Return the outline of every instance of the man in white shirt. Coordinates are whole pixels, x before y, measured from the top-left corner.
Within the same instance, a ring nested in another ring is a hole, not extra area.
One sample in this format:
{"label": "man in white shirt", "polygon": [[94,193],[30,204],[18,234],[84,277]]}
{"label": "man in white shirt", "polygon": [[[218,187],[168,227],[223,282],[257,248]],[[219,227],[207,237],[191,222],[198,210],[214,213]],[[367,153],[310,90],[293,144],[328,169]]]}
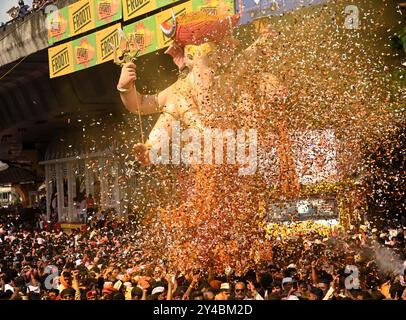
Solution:
{"label": "man in white shirt", "polygon": [[5,297],[10,298],[13,296],[14,292],[15,291],[13,286],[12,285],[11,279],[4,274],[3,273],[1,277],[0,275],[0,293]]}

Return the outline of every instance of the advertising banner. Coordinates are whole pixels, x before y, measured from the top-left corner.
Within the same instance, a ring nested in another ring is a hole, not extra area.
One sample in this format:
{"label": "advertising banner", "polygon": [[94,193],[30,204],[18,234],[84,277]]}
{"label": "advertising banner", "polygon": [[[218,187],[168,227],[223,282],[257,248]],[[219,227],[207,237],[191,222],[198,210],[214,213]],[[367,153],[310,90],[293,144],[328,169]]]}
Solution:
{"label": "advertising banner", "polygon": [[52,78],[68,74],[73,72],[82,70],[114,59],[114,50],[120,45],[119,29],[121,28],[121,24],[119,23],[94,33],[87,35],[55,47],[48,49],[49,57],[50,78]]}
{"label": "advertising banner", "polygon": [[49,66],[50,72],[50,77],[52,78],[68,74],[74,72],[73,61],[72,50],[72,46],[70,42],[64,44],[53,47],[48,49]]}
{"label": "advertising banner", "polygon": [[95,22],[96,28],[122,19],[122,0],[93,0],[95,9]]}
{"label": "advertising banner", "polygon": [[100,64],[114,59],[114,48],[118,47],[120,43],[119,34],[119,29],[122,25],[119,23],[115,25],[105,29],[101,30],[96,33],[96,40],[97,52],[98,64]]}
{"label": "advertising banner", "polygon": [[157,4],[157,0],[123,0],[123,20],[126,21],[137,17],[141,15],[154,10],[158,8]]}
{"label": "advertising banner", "polygon": [[69,6],[62,8],[50,13],[47,17],[48,25],[48,43],[53,44],[84,33],[96,28],[103,26],[122,19],[122,0],[81,0]]}
{"label": "advertising banner", "polygon": [[181,1],[179,0],[123,0],[123,20],[126,21],[137,17],[152,11]]}
{"label": "advertising banner", "polygon": [[130,42],[135,43],[141,51],[140,50],[140,55],[149,53],[158,50],[158,32],[156,31],[162,32],[157,28],[156,17],[152,16],[136,22],[132,24],[125,26],[123,30]]}
{"label": "advertising banner", "polygon": [[70,36],[75,36],[82,33],[86,32],[95,28],[94,9],[94,4],[93,0],[83,0],[70,5],[69,8],[70,34]]}
{"label": "advertising banner", "polygon": [[[172,23],[172,11],[177,17],[191,12],[200,10],[219,15],[234,13],[235,8],[232,0],[194,0],[180,4],[154,15],[124,26],[121,33],[121,22],[112,26],[49,49],[49,57],[50,77],[53,78],[91,67],[114,59],[115,49],[122,46],[122,40],[128,40],[134,46],[140,50],[139,55],[144,55],[169,46],[172,40],[164,35],[160,28],[160,24],[164,22]],[[68,7],[71,26],[66,24],[65,33],[78,34],[91,29],[95,24],[108,23],[116,19],[120,19],[121,14],[116,13],[122,0],[87,0],[78,2]],[[159,5],[169,4],[175,2],[168,0],[152,0],[159,1]],[[93,16],[89,8],[96,8]],[[61,33],[60,39],[62,40],[63,33]],[[59,13],[65,12],[59,9]]]}
{"label": "advertising banner", "polygon": [[71,42],[72,43],[72,47],[74,66],[74,71],[78,71],[94,66],[98,64],[96,42],[96,34],[95,33],[82,37]]}
{"label": "advertising banner", "polygon": [[68,7],[63,8],[51,13],[47,16],[48,28],[48,43],[51,44],[64,40],[70,37],[70,33],[69,16]]}

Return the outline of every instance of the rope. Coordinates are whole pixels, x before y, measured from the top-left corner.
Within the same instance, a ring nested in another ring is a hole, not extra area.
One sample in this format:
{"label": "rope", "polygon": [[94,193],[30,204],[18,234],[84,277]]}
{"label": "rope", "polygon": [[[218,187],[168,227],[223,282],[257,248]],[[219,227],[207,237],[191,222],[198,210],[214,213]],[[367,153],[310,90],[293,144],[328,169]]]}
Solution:
{"label": "rope", "polygon": [[27,58],[31,55],[34,53],[32,53],[30,54],[26,56],[25,56],[11,68],[5,73],[0,77],[0,81],[1,80],[4,78],[16,68]]}

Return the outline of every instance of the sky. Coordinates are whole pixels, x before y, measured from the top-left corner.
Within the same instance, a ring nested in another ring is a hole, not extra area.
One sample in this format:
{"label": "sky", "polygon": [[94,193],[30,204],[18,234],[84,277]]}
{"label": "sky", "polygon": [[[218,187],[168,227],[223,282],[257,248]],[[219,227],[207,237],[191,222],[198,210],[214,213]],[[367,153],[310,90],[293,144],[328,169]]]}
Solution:
{"label": "sky", "polygon": [[[10,16],[6,13],[10,8],[14,6],[18,6],[18,0],[0,0],[0,23],[3,22],[8,22],[6,21],[10,20]],[[29,5],[31,8],[32,0],[24,0],[25,4]]]}

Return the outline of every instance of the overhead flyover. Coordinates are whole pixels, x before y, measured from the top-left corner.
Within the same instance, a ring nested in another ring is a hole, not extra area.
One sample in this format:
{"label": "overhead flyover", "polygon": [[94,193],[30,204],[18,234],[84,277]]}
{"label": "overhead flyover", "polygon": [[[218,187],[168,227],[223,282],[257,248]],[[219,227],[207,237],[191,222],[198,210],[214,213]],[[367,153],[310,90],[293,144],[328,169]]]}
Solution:
{"label": "overhead flyover", "polygon": [[[47,48],[49,46],[48,41],[48,36],[46,26],[45,24],[46,18],[44,11],[32,12],[22,20],[17,20],[12,23],[7,25],[0,29],[0,66],[4,66],[8,64]],[[56,4],[58,8],[61,8],[77,1],[75,0],[58,0]]]}

